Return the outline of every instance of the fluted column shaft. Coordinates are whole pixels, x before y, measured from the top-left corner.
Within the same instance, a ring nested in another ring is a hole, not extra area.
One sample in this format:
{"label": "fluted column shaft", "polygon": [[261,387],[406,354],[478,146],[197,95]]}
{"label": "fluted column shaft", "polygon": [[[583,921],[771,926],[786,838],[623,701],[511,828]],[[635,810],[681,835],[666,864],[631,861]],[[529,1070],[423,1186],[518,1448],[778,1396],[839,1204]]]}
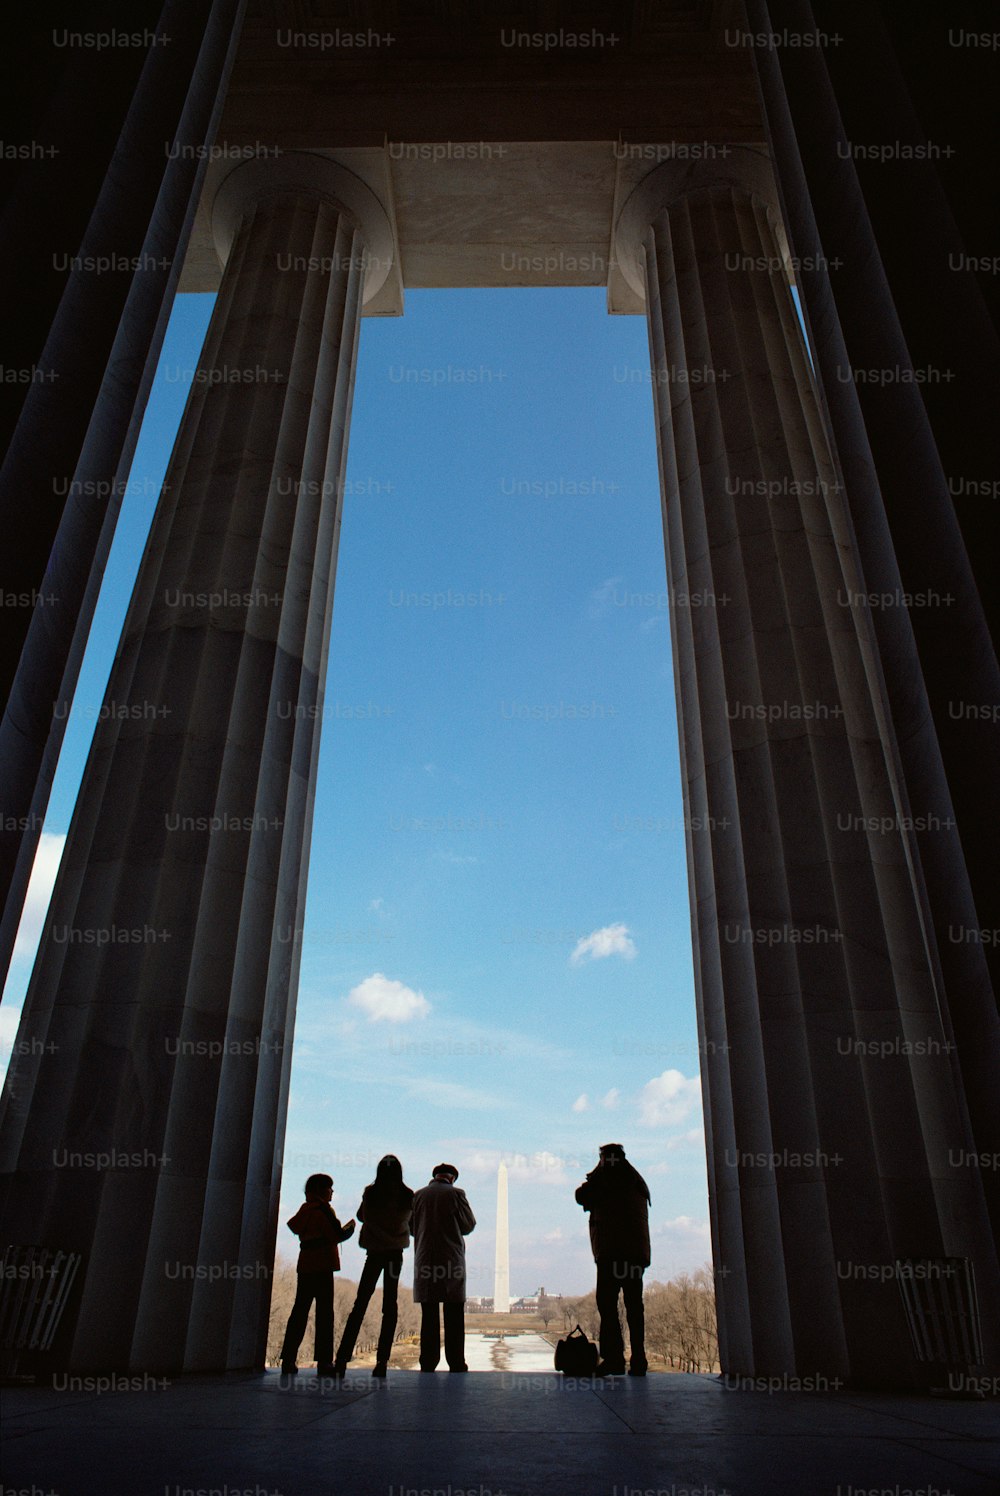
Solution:
{"label": "fluted column shaft", "polygon": [[[126,54],[63,53],[42,136],[49,148],[42,159],[26,162],[2,215],[2,281],[20,288],[23,340],[6,343],[6,366],[35,366],[41,375],[28,389],[0,469],[0,591],[20,597],[22,607],[4,610],[5,664],[0,667],[0,974],[9,965],[79,670],[182,263],[240,32],[246,0],[173,0],[134,7],[129,23],[158,32],[136,78]],[[61,276],[52,269],[65,258],[76,263]],[[79,6],[74,21],[84,24],[87,6]]]}
{"label": "fluted column shaft", "polygon": [[[815,0],[747,0],[752,31],[844,33],[837,47],[757,49],[755,63],[790,240],[802,269],[798,285],[812,334],[818,381],[843,473],[866,590],[893,603],[873,609],[872,621],[906,787],[925,820],[914,829],[919,877],[926,893],[979,1155],[1000,1158],[1000,947],[979,935],[997,926],[996,826],[1000,821],[1000,717],[991,708],[1000,701],[996,616],[998,602],[995,503],[958,476],[1000,472],[1000,342],[975,274],[963,243],[926,134],[909,96],[908,80],[920,72],[919,56],[900,57],[887,28],[884,6],[840,7]],[[981,1170],[996,1239],[1000,1242],[1000,1169]],[[875,154],[900,150],[911,158],[890,166],[856,160],[851,142],[868,142]],[[983,174],[970,172],[965,142],[959,147],[967,193]],[[949,100],[947,77],[935,80],[942,111]],[[894,602],[907,595],[918,600],[912,609]],[[993,165],[983,136],[983,165]]]}
{"label": "fluted column shaft", "polygon": [[638,186],[619,219],[617,250],[625,272],[646,298],[662,486],[681,750],[723,1370],[737,1375],[841,1378],[855,1383],[897,1385],[916,1375],[898,1284],[883,1274],[901,1257],[972,1257],[980,1282],[988,1342],[997,1347],[997,1265],[977,1174],[948,1166],[948,1151],[970,1146],[971,1136],[946,1008],[934,980],[898,815],[897,777],[842,493],[817,411],[808,361],[786,276],[769,168],[761,154],[739,148],[722,160],[664,166]]}
{"label": "fluted column shaft", "polygon": [[356,350],[371,240],[386,229],[381,207],[357,180],[325,160],[298,156],[243,166],[224,184],[217,203],[221,234],[234,240],[198,373],[173,453],[115,662],[34,971],[3,1105],[2,1159],[12,1240],[43,1241],[84,1251],[86,1274],[68,1355],[69,1365],[175,1370],[246,1367],[260,1361],[266,1332],[298,964],[292,932],[301,928]]}

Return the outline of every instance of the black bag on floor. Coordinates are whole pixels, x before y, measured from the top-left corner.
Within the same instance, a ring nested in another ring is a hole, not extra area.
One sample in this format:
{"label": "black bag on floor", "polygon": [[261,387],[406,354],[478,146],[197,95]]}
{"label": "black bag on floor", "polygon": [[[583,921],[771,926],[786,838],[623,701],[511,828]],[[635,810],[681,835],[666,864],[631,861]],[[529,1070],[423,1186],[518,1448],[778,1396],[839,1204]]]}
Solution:
{"label": "black bag on floor", "polygon": [[557,1344],[554,1361],[555,1369],[567,1375],[579,1377],[591,1377],[598,1365],[599,1357],[598,1347],[587,1336],[578,1323],[574,1330]]}

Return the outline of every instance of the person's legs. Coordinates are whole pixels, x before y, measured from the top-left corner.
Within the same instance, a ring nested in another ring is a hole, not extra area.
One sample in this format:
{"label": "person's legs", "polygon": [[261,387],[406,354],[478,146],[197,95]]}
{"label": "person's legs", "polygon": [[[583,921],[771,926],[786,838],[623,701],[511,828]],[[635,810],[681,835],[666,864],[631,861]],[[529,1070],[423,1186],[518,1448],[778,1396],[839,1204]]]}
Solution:
{"label": "person's legs", "polygon": [[315,1294],[315,1274],[298,1273],[296,1295],[286,1328],[281,1354],[282,1367],[294,1365],[305,1331],[310,1308]]}
{"label": "person's legs", "polygon": [[369,1304],[376,1287],[385,1259],[385,1254],[368,1252],[358,1286],[354,1303],[346,1322],[337,1353],[336,1362],[338,1368],[343,1368],[352,1358],[357,1338]]}
{"label": "person's legs", "polygon": [[618,1296],[623,1284],[621,1263],[603,1260],[597,1263],[596,1303],[600,1319],[599,1346],[601,1362],[616,1370],[620,1368],[624,1371],[624,1345],[618,1315]]}
{"label": "person's legs", "polygon": [[623,1282],[623,1295],[630,1340],[630,1368],[634,1373],[643,1372],[648,1368],[644,1344],[644,1318],[643,1283],[644,1265],[632,1262],[629,1266],[629,1275]]}
{"label": "person's legs", "polygon": [[421,1325],[419,1362],[421,1371],[434,1371],[439,1363],[441,1351],[440,1324],[440,1306],[438,1302],[421,1303]]}
{"label": "person's legs", "polygon": [[314,1274],[315,1281],[315,1357],[318,1367],[329,1367],[333,1358],[334,1328],[334,1277],[332,1271]]}
{"label": "person's legs", "polygon": [[464,1353],[464,1323],[465,1305],[463,1300],[456,1302],[445,1302],[443,1306],[445,1355],[450,1371],[467,1371]]}
{"label": "person's legs", "polygon": [[379,1255],[384,1265],[382,1308],[380,1331],[376,1357],[377,1365],[384,1365],[388,1363],[392,1348],[398,1317],[398,1290],[404,1254],[400,1251]]}

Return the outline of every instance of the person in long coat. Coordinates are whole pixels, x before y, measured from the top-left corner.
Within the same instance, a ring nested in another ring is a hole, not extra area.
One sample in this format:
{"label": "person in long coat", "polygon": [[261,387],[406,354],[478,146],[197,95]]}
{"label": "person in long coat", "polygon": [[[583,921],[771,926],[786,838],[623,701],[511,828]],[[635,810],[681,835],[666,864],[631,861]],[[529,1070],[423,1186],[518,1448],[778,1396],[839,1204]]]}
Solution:
{"label": "person in long coat", "polygon": [[589,1214],[589,1231],[597,1272],[596,1300],[600,1318],[598,1375],[617,1375],[625,1373],[624,1346],[618,1314],[618,1295],[623,1295],[631,1345],[629,1375],[644,1376],[648,1367],[644,1345],[643,1273],[650,1263],[650,1244],[648,1220],[650,1197],[646,1182],[626,1158],[622,1145],[615,1143],[601,1146],[599,1162],[575,1193],[576,1200]]}
{"label": "person in long coat", "polygon": [[404,1250],[411,1244],[409,1231],[414,1192],[405,1185],[401,1163],[395,1155],[386,1155],[378,1163],[375,1180],[365,1188],[356,1217],[362,1222],[359,1244],[366,1252],[366,1259],[356,1296],[341,1339],[334,1365],[335,1374],[342,1379],[351,1360],[368,1305],[381,1277],[383,1284],[380,1331],[373,1377],[385,1378],[398,1318],[398,1289]]}
{"label": "person in long coat", "polygon": [[459,1170],[452,1164],[440,1164],[434,1170],[430,1183],[416,1192],[413,1203],[412,1224],[414,1239],[414,1275],[413,1298],[421,1307],[420,1368],[422,1372],[434,1372],[440,1360],[441,1340],[439,1304],[444,1318],[444,1350],[450,1372],[468,1371],[464,1356],[464,1309],[466,1294],[466,1266],[464,1237],[471,1233],[477,1223],[464,1191],[455,1186]]}

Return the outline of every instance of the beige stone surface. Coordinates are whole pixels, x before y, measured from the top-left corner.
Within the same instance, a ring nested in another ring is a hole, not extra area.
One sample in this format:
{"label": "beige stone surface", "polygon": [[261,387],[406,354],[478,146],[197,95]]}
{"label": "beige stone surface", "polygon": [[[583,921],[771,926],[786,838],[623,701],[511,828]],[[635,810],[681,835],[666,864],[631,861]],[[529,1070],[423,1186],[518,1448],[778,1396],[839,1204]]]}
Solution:
{"label": "beige stone surface", "polygon": [[[491,8],[354,6],[350,24],[339,7],[311,5],[308,18],[289,0],[249,7],[206,186],[182,274],[181,291],[216,290],[220,271],[210,240],[209,210],[220,162],[230,167],[241,152],[318,151],[334,155],[370,185],[396,220],[400,277],[365,308],[365,315],[399,315],[404,287],[606,285],[614,313],[640,314],[643,304],[611,265],[610,240],[618,208],[636,181],[670,156],[695,158],[763,137],[750,51],[731,42],[743,14],[733,0],[589,6],[585,18],[553,28],[541,10],[525,9],[512,17]],[[594,38],[588,46],[549,43],[559,31]],[[366,46],[347,45],[347,37],[369,32]]]}

